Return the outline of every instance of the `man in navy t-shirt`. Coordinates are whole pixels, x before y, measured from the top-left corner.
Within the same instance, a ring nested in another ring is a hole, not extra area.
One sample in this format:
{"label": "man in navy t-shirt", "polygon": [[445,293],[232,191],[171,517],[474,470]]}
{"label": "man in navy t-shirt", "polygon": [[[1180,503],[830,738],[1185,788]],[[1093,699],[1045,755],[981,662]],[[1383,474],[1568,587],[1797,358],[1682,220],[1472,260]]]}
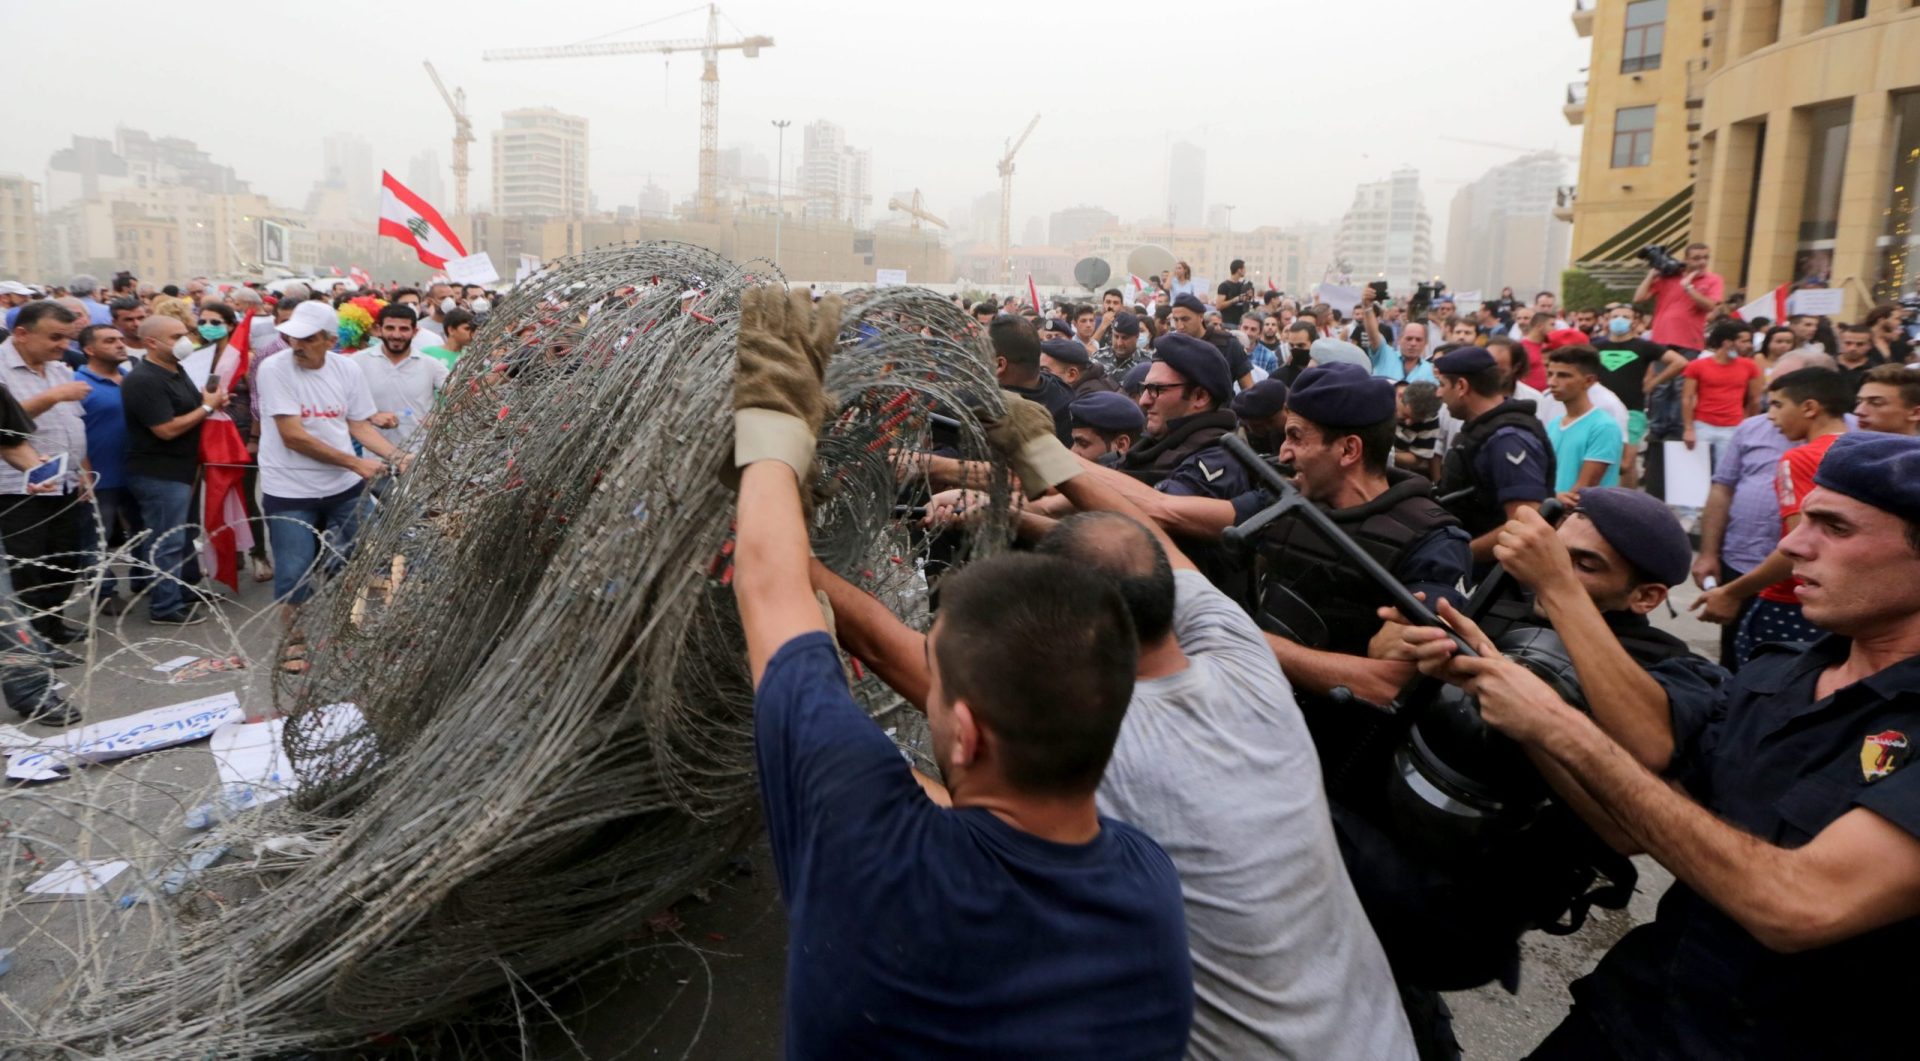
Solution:
{"label": "man in navy t-shirt", "polygon": [[940,613],[926,644],[931,660],[927,715],[952,807],[939,806],[924,793],[900,753],[855,705],[808,577],[809,543],[799,495],[828,404],[819,382],[838,331],[839,303],[766,287],[743,297],[735,396],[735,466],[741,471],[734,582],[756,693],[756,749],[768,832],[790,924],[785,1037],[788,1057],[1180,1057],[1186,1047],[1192,1010],[1192,982],[1178,878],[1165,852],[1142,832],[1098,815],[1094,797],[1131,696],[1137,643],[1125,605],[1111,582],[1055,557],[1007,556],[979,562],[943,580]]}

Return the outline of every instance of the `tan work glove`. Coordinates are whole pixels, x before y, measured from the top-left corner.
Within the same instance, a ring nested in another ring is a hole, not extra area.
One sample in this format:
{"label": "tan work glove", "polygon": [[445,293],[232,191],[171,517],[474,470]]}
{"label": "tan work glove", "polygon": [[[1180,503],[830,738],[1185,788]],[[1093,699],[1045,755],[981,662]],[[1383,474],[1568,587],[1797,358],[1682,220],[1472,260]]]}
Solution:
{"label": "tan work glove", "polygon": [[1037,499],[1049,489],[1081,473],[1083,469],[1079,462],[1057,437],[1053,415],[1043,406],[1003,389],[1006,412],[999,420],[984,425],[987,441],[1007,462],[1019,479],[1028,499]]}
{"label": "tan work glove", "polygon": [[787,291],[771,284],[750,288],[742,297],[734,391],[735,447],[733,466],[735,470],[764,459],[779,460],[793,468],[801,484],[808,482],[817,434],[829,412],[829,401],[823,389],[824,370],[838,337],[843,302],[835,295],[814,303],[806,290]]}

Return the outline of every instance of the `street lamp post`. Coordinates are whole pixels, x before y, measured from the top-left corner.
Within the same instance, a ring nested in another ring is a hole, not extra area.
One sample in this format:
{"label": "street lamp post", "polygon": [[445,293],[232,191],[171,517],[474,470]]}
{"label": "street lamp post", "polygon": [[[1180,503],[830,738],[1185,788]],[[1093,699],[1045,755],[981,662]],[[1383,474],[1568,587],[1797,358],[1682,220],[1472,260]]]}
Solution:
{"label": "street lamp post", "polygon": [[779,267],[781,239],[781,230],[784,218],[784,131],[791,124],[790,120],[775,120],[771,122],[779,131],[776,168],[777,204],[775,240],[773,259],[775,267]]}

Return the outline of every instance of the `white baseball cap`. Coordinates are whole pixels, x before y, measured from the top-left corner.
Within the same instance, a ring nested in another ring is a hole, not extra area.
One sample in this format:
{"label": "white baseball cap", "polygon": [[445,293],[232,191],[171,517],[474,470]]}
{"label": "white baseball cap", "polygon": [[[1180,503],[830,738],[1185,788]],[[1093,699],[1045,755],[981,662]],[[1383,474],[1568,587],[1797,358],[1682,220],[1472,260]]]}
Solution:
{"label": "white baseball cap", "polygon": [[0,294],[23,296],[31,296],[35,293],[32,288],[18,281],[0,281]]}
{"label": "white baseball cap", "polygon": [[279,332],[293,339],[303,339],[320,332],[337,336],[339,327],[338,316],[335,310],[323,302],[311,300],[298,303],[287,321],[276,326]]}

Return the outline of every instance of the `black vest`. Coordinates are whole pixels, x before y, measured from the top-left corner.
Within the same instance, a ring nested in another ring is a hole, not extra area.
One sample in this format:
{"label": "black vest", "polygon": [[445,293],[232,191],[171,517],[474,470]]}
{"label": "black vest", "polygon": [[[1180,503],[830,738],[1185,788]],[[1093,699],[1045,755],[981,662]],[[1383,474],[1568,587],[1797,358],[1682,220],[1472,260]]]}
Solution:
{"label": "black vest", "polygon": [[1470,489],[1471,493],[1457,500],[1449,500],[1447,507],[1471,536],[1477,537],[1504,524],[1507,520],[1504,507],[1487,484],[1481,481],[1475,468],[1478,450],[1497,432],[1506,427],[1516,427],[1529,433],[1537,439],[1545,461],[1544,474],[1549,494],[1554,482],[1553,450],[1545,429],[1536,416],[1534,402],[1510,398],[1502,404],[1466,422],[1454,439],[1445,456],[1438,492],[1440,496],[1454,495]]}
{"label": "black vest", "polygon": [[1189,457],[1216,444],[1219,438],[1237,428],[1237,418],[1231,410],[1215,410],[1182,418],[1173,425],[1166,436],[1132,448],[1119,469],[1149,485],[1156,485]]}
{"label": "black vest", "polygon": [[[1311,647],[1364,656],[1369,638],[1381,625],[1375,609],[1390,602],[1385,591],[1347,560],[1326,537],[1304,520],[1291,515],[1278,521],[1260,541],[1267,572],[1262,587],[1262,610],[1297,634],[1324,625],[1324,637],[1313,637]],[[1428,479],[1399,469],[1388,470],[1389,489],[1370,501],[1350,508],[1328,511],[1329,517],[1386,570],[1394,572],[1408,550],[1434,532],[1460,523],[1433,499]],[[1312,616],[1300,615],[1303,604]]]}

